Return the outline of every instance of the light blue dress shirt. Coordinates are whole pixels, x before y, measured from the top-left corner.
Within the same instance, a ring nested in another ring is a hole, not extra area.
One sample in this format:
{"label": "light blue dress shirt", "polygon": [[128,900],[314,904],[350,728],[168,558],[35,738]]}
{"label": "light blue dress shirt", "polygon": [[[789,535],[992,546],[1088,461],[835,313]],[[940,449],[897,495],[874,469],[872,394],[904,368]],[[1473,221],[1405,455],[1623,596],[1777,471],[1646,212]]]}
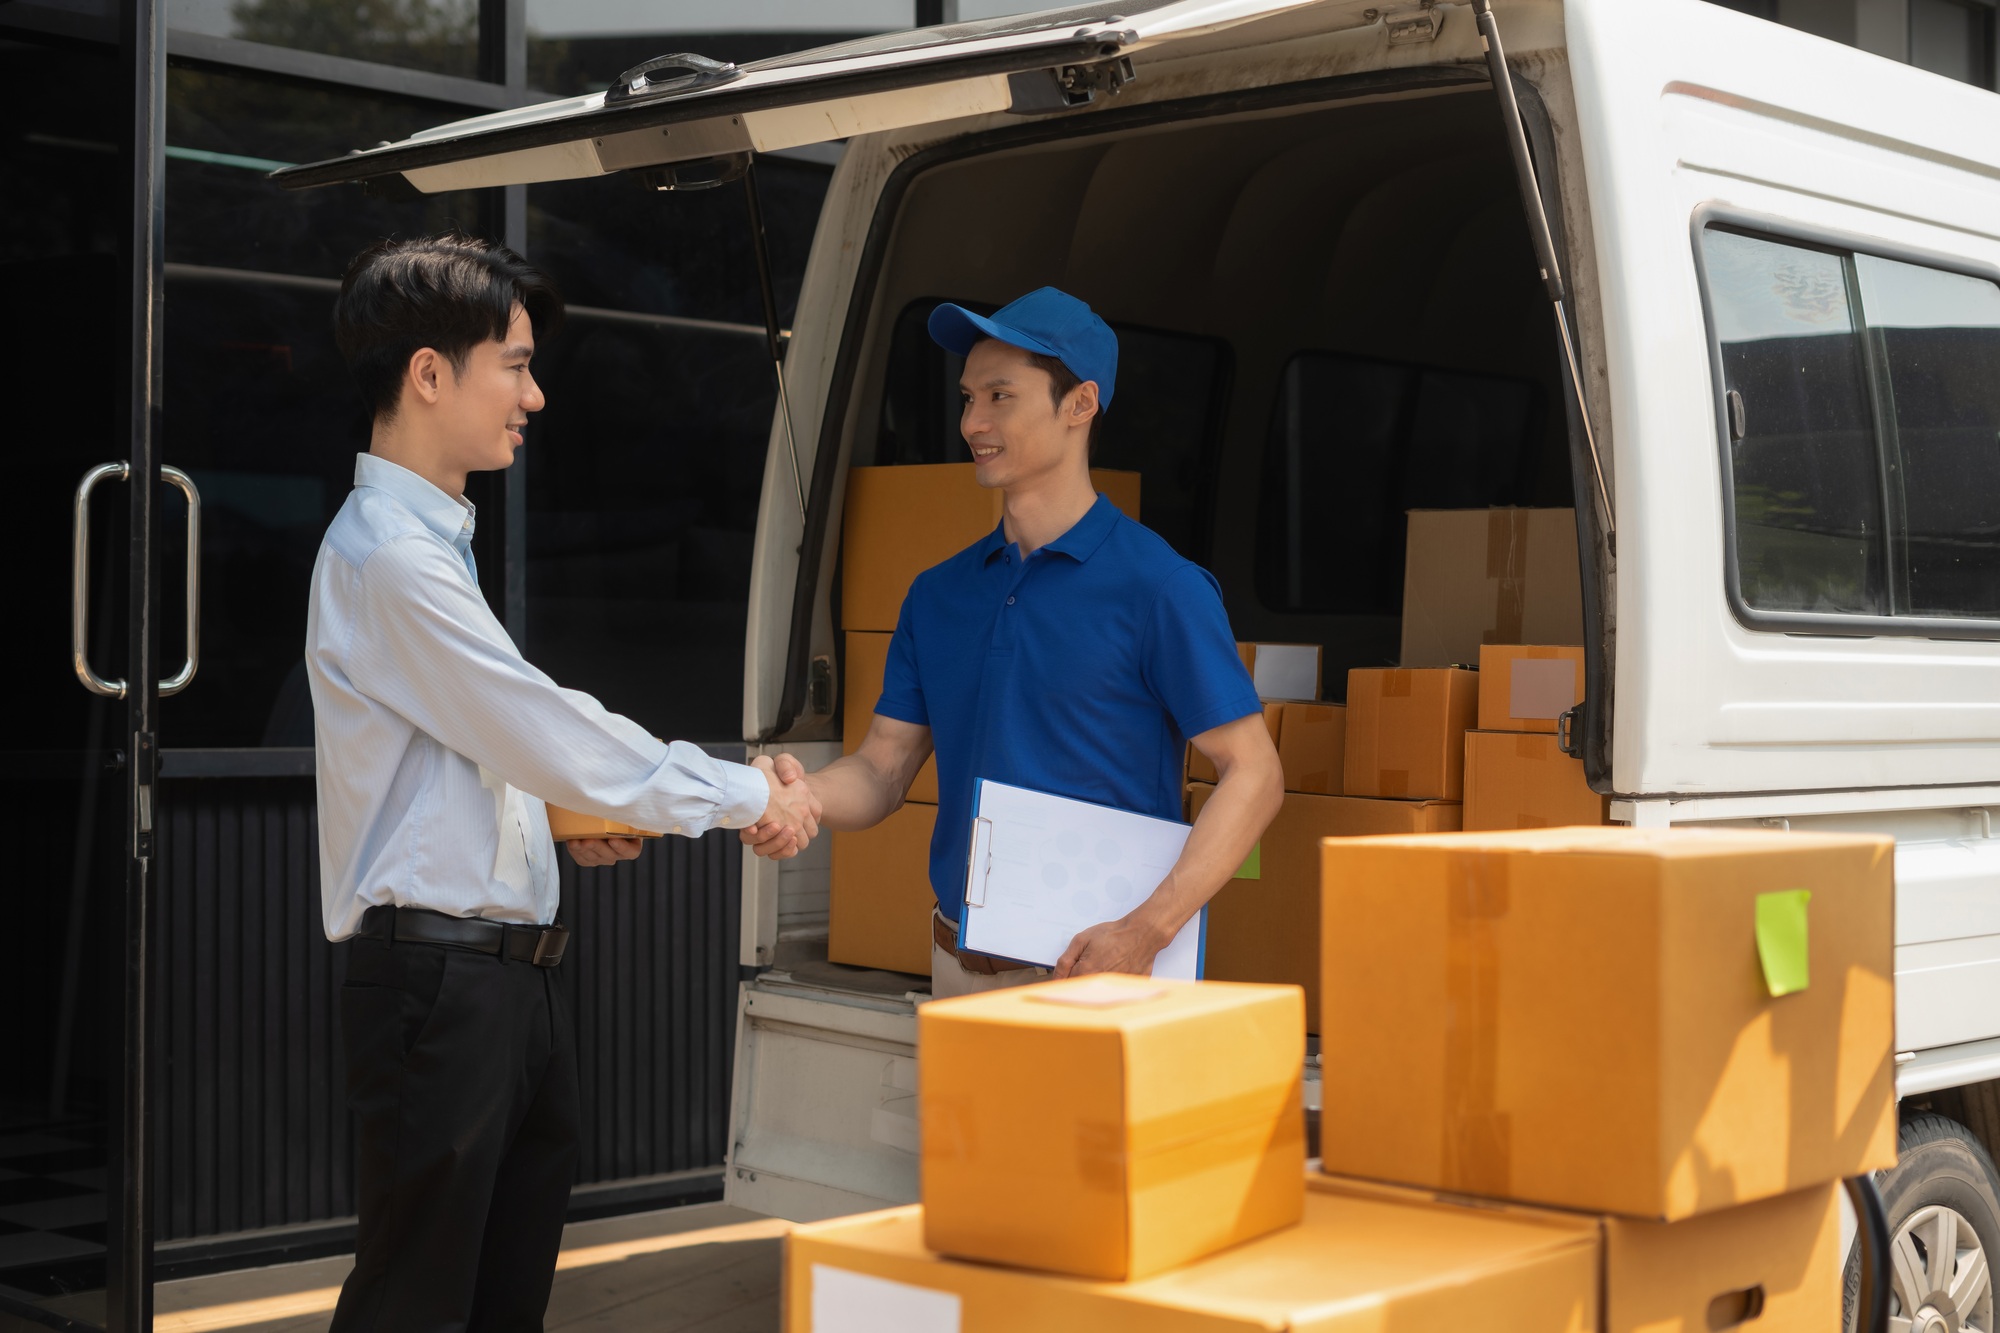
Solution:
{"label": "light blue dress shirt", "polygon": [[327,936],[335,941],[353,935],[366,908],[379,903],[418,906],[454,915],[535,924],[552,922],[558,905],[558,872],[544,802],[684,837],[755,822],[768,805],[769,785],[760,770],[715,759],[687,742],[663,743],[582,692],[564,689],[524,659],[478,590],[470,548],[474,510],[407,469],[367,453],[357,457],[355,487],[327,531],[313,571],[305,654],[315,712],[323,916]]}

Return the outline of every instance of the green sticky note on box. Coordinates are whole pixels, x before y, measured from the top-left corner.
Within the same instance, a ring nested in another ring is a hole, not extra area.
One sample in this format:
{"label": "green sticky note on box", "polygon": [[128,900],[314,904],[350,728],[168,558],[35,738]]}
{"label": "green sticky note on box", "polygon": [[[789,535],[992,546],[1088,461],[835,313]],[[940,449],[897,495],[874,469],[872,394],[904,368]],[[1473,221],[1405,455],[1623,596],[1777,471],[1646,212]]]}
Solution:
{"label": "green sticky note on box", "polygon": [[1798,889],[1758,894],[1755,906],[1755,927],[1758,956],[1770,996],[1777,997],[1806,990],[1809,984],[1808,947],[1808,909],[1810,890]]}
{"label": "green sticky note on box", "polygon": [[1254,845],[1244,862],[1234,874],[1233,879],[1261,880],[1261,841]]}

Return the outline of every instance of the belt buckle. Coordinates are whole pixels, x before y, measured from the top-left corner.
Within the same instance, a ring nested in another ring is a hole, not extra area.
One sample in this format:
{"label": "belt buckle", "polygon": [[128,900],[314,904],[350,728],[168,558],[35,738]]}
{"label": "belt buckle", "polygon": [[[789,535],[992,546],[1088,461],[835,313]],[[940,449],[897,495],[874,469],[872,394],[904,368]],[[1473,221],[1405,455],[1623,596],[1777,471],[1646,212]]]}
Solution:
{"label": "belt buckle", "polygon": [[562,924],[553,924],[539,932],[531,961],[534,966],[553,967],[560,963],[564,955],[569,932]]}

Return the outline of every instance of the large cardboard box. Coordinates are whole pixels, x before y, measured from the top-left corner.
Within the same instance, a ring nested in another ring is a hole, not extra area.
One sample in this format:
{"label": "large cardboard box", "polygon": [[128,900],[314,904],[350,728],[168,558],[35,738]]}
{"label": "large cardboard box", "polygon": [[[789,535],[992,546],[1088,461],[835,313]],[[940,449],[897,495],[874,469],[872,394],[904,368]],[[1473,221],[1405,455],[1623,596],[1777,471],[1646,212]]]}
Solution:
{"label": "large cardboard box", "polygon": [[1566,509],[1491,509],[1487,510],[1416,510],[1409,513],[1400,664],[1408,668],[1475,664],[1482,644],[1581,644],[1582,612],[1574,510]]}
{"label": "large cardboard box", "polygon": [[[1445,1205],[1427,1200],[1376,1198],[1322,1178],[1307,1183],[1302,1223],[1170,1272],[1131,1283],[1107,1283],[946,1259],[923,1246],[924,1207],[919,1205],[798,1227],[786,1239],[783,1328],[789,1333],[1021,1333],[1396,1333],[1448,1329],[1498,1333],[1595,1333],[1599,1326],[1598,1282],[1602,1243],[1594,1219]],[[1050,1217],[1060,1217],[1066,1201],[1047,1198],[1041,1205]]]}
{"label": "large cardboard box", "polygon": [[[988,535],[1002,519],[1003,492],[979,487],[974,463],[855,467],[850,469],[843,521],[842,629],[893,632],[904,596],[916,576]],[[1140,512],[1140,473],[1092,469],[1092,483],[1127,515],[1137,520]]]}
{"label": "large cardboard box", "polygon": [[[845,674],[843,684],[843,754],[852,754],[859,748],[873,720],[875,706],[881,696],[889,647],[894,635],[890,633],[849,631],[846,635]],[[935,805],[939,799],[935,756],[927,759],[912,781],[906,800]]]}
{"label": "large cardboard box", "polygon": [[1480,730],[1555,733],[1561,713],[1582,702],[1584,691],[1583,648],[1557,645],[1487,645],[1481,645],[1478,661],[1480,669],[1478,715]]}
{"label": "large cardboard box", "polygon": [[1475,1208],[1484,1213],[1519,1220],[1588,1217],[1600,1230],[1605,1246],[1603,1333],[1705,1333],[1739,1326],[1790,1333],[1827,1333],[1842,1326],[1842,1256],[1838,1183],[1823,1185],[1670,1223],[1562,1212],[1501,1201],[1445,1195],[1341,1177],[1333,1178],[1340,1188],[1363,1197]]}
{"label": "large cardboard box", "polygon": [[[1186,750],[1185,776],[1188,781],[1213,784],[1219,780],[1219,775],[1213,763],[1190,743]],[[1263,719],[1275,747],[1280,744],[1282,721],[1285,705],[1278,701],[1263,701]]]}
{"label": "large cardboard box", "polygon": [[1467,832],[1603,824],[1608,820],[1608,798],[1589,789],[1581,759],[1562,753],[1553,734],[1536,732],[1472,731],[1465,736],[1464,826]]}
{"label": "large cardboard box", "polygon": [[[1283,805],[1258,845],[1255,877],[1232,878],[1211,900],[1205,938],[1204,976],[1212,980],[1293,984],[1306,991],[1308,1032],[1320,1031],[1321,838],[1359,835],[1453,831],[1459,828],[1460,807],[1454,803],[1325,797],[1292,793],[1285,796]],[[1188,818],[1197,817],[1214,787],[1195,783],[1189,787]]]}
{"label": "large cardboard box", "polygon": [[931,914],[936,902],[928,877],[929,849],[936,822],[936,807],[911,802],[870,830],[833,833],[828,954],[830,961],[928,976],[931,970]]}
{"label": "large cardboard box", "polygon": [[1298,1221],[1302,1205],[1305,1131],[1300,1072],[1305,1046],[1303,995],[1294,987],[1194,983],[1102,974],[938,1001],[918,1010],[921,1181],[927,1247],[954,1256],[1118,1281],[1149,1277]]}
{"label": "large cardboard box", "polygon": [[1328,703],[1284,702],[1276,739],[1287,792],[1335,796],[1343,794],[1346,711],[1342,705]]}
{"label": "large cardboard box", "polygon": [[1324,841],[1322,845],[1322,1148],[1327,1170],[1443,1190],[1669,1221],[1706,1213],[1895,1164],[1892,840],[1885,837],[1749,831],[1590,828]]}
{"label": "large cardboard box", "polygon": [[1476,718],[1478,677],[1470,670],[1355,669],[1349,672],[1343,785],[1348,796],[1459,801],[1463,792],[1464,735]]}
{"label": "large cardboard box", "polygon": [[1641,1221],[1611,1217],[1605,1219],[1605,1333],[1702,1333],[1743,1323],[1748,1333],[1816,1333],[1843,1328],[1843,1255],[1838,1184],[1822,1184],[1791,1193],[1674,1222]]}

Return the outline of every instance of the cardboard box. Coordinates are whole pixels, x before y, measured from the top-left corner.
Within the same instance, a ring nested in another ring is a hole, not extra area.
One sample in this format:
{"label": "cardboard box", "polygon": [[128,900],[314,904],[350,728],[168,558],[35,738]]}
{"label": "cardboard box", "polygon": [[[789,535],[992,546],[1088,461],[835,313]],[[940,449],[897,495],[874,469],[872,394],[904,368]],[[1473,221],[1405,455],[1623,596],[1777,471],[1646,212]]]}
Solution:
{"label": "cardboard box", "polygon": [[1319,700],[1323,693],[1323,648],[1316,644],[1256,643],[1238,642],[1237,647],[1260,698],[1287,700]]}
{"label": "cardboard box", "polygon": [[[1219,775],[1212,762],[1190,743],[1186,751],[1185,777],[1189,781],[1213,784],[1219,780]],[[1282,718],[1285,705],[1277,701],[1264,701],[1263,716],[1274,745],[1278,746],[1280,742]]]}
{"label": "cardboard box", "polygon": [[954,1256],[1116,1281],[1149,1277],[1298,1221],[1302,1207],[1305,1131],[1300,1070],[1305,1048],[1303,995],[1294,987],[1196,983],[1102,974],[932,1002],[918,1009],[921,1178],[926,1246]]}
{"label": "cardboard box", "polygon": [[546,811],[552,837],[556,841],[613,837],[656,838],[661,834],[640,830],[628,824],[600,816],[590,815],[549,804]]}
{"label": "cardboard box", "polygon": [[929,852],[937,814],[935,806],[909,803],[870,830],[833,833],[828,958],[835,962],[927,976],[931,973],[931,916],[936,900],[929,882]]}
{"label": "cardboard box", "polygon": [[1491,509],[1487,510],[1414,510],[1409,513],[1400,664],[1408,668],[1475,664],[1482,644],[1581,644],[1582,614],[1575,516],[1571,509]]}
{"label": "cardboard box", "polygon": [[1276,738],[1286,791],[1308,794],[1343,795],[1346,709],[1339,704],[1288,702],[1284,704]]}
{"label": "cardboard box", "polygon": [[1589,789],[1581,759],[1563,754],[1553,733],[1471,731],[1465,736],[1464,826],[1467,831],[1544,828],[1607,823],[1609,799]]}
{"label": "cardboard box", "polygon": [[1892,839],[1883,837],[1730,830],[1594,828],[1325,841],[1322,845],[1322,1148],[1327,1170],[1443,1190],[1669,1221],[1707,1213],[1895,1164]]}
{"label": "cardboard box", "polygon": [[1661,1222],[1561,1212],[1501,1201],[1474,1200],[1341,1177],[1328,1179],[1355,1196],[1465,1208],[1515,1220],[1588,1218],[1600,1231],[1605,1249],[1603,1333],[1708,1333],[1757,1319],[1755,1329],[1823,1333],[1841,1328],[1843,1259],[1838,1184],[1828,1184],[1675,1222]]}
{"label": "cardboard box", "polygon": [[[1425,1200],[1376,1198],[1320,1178],[1307,1183],[1302,1223],[1174,1271],[1132,1283],[1105,1283],[949,1260],[923,1246],[924,1208],[919,1205],[798,1227],[786,1238],[784,1318],[786,1333],[895,1329],[900,1333],[1018,1333],[1363,1333],[1451,1329],[1496,1333],[1593,1333],[1598,1328],[1600,1239],[1594,1219],[1454,1207]],[[1044,1200],[1047,1213],[1060,1216],[1063,1200]]]}
{"label": "cardboard box", "polygon": [[1343,784],[1346,795],[1384,798],[1461,800],[1463,792],[1464,736],[1476,719],[1478,674],[1465,670],[1357,669],[1349,672]]}
{"label": "cardboard box", "polygon": [[[979,487],[974,463],[850,467],[843,522],[841,628],[848,630],[893,632],[905,593],[917,575],[987,536],[1002,519],[1003,492]],[[1140,510],[1140,473],[1092,469],[1092,483],[1127,515],[1137,520]]]}
{"label": "cardboard box", "polygon": [[[1827,1184],[1671,1223],[1605,1218],[1605,1333],[1702,1333],[1744,1322],[1747,1330],[1816,1333],[1843,1328],[1843,1265],[1838,1184]],[[1762,1310],[1752,1323],[1742,1318],[1758,1302]]]}
{"label": "cardboard box", "polygon": [[[845,637],[846,648],[843,687],[843,754],[852,754],[859,748],[873,720],[875,706],[881,696],[892,633],[849,631]],[[914,778],[905,799],[935,805],[939,800],[935,756],[927,759]]]}
{"label": "cardboard box", "polygon": [[1480,730],[1555,733],[1559,716],[1568,709],[1581,703],[1584,695],[1583,648],[1557,645],[1487,645],[1481,646],[1478,659],[1480,669],[1478,723]]}
{"label": "cardboard box", "polygon": [[[1308,1032],[1319,1032],[1321,891],[1321,838],[1376,834],[1457,831],[1461,808],[1454,803],[1378,800],[1287,794],[1280,811],[1258,844],[1256,877],[1233,879],[1211,900],[1205,940],[1205,977],[1212,980],[1294,984],[1306,991]],[[1196,783],[1189,788],[1188,818],[1198,815],[1214,787]]]}

